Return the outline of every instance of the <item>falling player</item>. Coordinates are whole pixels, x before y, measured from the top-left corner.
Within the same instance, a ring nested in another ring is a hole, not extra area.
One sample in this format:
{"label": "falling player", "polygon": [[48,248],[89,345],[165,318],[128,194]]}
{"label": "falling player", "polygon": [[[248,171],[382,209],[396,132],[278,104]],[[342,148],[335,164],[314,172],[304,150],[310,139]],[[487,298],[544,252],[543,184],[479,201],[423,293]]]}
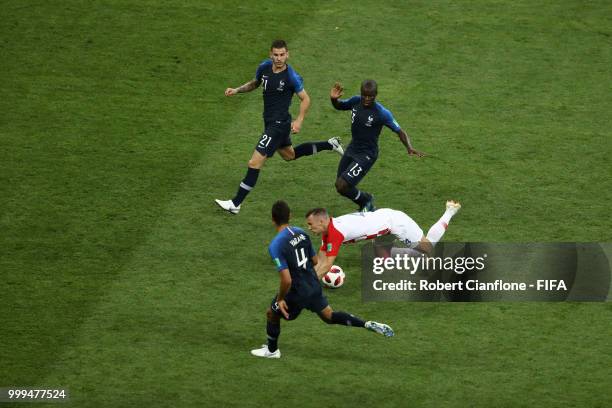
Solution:
{"label": "falling player", "polygon": [[461,207],[460,203],[451,200],[446,202],[446,211],[438,221],[431,227],[426,236],[413,219],[403,212],[386,208],[370,212],[354,213],[332,218],[324,208],[316,208],[309,211],[306,215],[307,226],[311,231],[322,236],[322,244],[319,251],[317,264],[315,269],[319,277],[323,276],[332,266],[343,243],[350,243],[366,239],[373,239],[380,235],[392,234],[405,244],[431,256],[435,244],[440,241],[445,232],[452,217],[458,212]]}

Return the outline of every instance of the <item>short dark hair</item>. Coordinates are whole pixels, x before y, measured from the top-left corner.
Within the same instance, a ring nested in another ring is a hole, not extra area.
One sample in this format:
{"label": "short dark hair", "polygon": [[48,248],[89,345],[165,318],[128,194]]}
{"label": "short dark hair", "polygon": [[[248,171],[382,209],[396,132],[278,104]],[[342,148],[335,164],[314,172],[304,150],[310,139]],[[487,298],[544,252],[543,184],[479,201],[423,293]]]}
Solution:
{"label": "short dark hair", "polygon": [[314,208],[310,210],[306,213],[305,218],[307,218],[311,216],[311,215],[318,216],[328,216],[328,213],[326,209],[324,208],[318,207],[320,208]]}
{"label": "short dark hair", "polygon": [[367,79],[362,82],[361,87],[361,91],[369,91],[373,92],[377,95],[377,84],[375,80]]}
{"label": "short dark hair", "polygon": [[272,207],[272,218],[275,224],[280,226],[289,222],[290,214],[290,209],[287,203],[283,200],[279,200],[274,203]]}
{"label": "short dark hair", "polygon": [[277,49],[286,48],[284,49],[288,50],[287,44],[285,40],[277,39],[278,40],[274,40],[271,44],[270,50],[274,49],[275,48]]}

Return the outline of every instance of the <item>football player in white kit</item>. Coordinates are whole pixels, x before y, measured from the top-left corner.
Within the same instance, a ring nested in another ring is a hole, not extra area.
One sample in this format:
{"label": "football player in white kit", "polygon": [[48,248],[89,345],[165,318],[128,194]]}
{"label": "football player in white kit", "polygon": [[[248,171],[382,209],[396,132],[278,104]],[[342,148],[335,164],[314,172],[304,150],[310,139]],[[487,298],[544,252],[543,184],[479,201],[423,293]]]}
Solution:
{"label": "football player in white kit", "polygon": [[405,244],[428,255],[432,255],[434,245],[442,238],[452,217],[462,208],[459,202],[451,200],[446,202],[446,211],[438,221],[431,227],[426,235],[414,220],[406,214],[400,211],[387,208],[379,209],[373,212],[353,213],[337,217],[331,217],[325,208],[316,208],[309,211],[306,215],[306,220],[309,228],[313,233],[322,235],[322,243],[318,255],[318,262],[315,269],[319,277],[323,276],[333,265],[342,244],[355,242],[360,240],[373,239],[380,235],[392,234]]}

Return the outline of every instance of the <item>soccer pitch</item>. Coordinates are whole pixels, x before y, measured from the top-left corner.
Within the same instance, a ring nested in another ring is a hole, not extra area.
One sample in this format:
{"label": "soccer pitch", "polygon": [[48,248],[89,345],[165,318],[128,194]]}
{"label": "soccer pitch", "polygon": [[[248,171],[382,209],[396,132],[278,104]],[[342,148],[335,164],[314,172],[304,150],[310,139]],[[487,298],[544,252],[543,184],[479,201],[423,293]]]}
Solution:
{"label": "soccer pitch", "polygon": [[266,249],[274,234],[269,211],[274,200],[285,199],[293,209],[293,223],[304,227],[303,214],[312,207],[325,206],[334,214],[350,213],[355,207],[333,189],[339,156],[329,151],[288,163],[276,156],[267,162],[238,216],[224,214],[212,200],[233,196],[262,128],[260,90],[226,99],[222,92],[251,80],[274,38],[284,38],[290,46],[290,62],[302,76],[313,103],[300,133],[292,136],[294,144],[340,136],[350,139],[350,113],[334,111],[328,93],[335,80],[343,83],[346,97],[358,93],[363,78],[378,80],[378,100],[392,111],[417,148],[431,155],[421,159],[407,156],[396,136],[387,129],[380,136],[380,158],[360,186],[376,195],[377,205],[406,211],[425,229],[440,217],[447,199],[459,199],[464,206],[445,234],[444,241],[505,242],[610,242],[612,91],[612,5],[608,1],[512,2],[289,2],[111,1],[3,1],[0,29],[2,92],[0,113],[0,387],[66,387],[71,393],[66,406],[230,407],[283,405],[301,407],[385,406],[448,407],[531,406],[612,407],[611,303],[461,303],[361,302],[360,244],[344,247],[338,259],[348,278],[342,289],[325,292],[333,308],[391,324],[397,333],[390,340],[359,329],[325,325],[307,311],[296,321],[282,324],[280,360],[257,359],[248,353],[265,341],[265,310],[278,287],[278,278]]}

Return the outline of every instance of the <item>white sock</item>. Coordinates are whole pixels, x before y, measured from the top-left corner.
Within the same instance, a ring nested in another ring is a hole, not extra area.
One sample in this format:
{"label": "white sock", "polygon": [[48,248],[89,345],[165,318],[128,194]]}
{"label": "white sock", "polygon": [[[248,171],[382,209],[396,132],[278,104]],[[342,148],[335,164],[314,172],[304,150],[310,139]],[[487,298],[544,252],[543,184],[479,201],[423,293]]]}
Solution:
{"label": "white sock", "polygon": [[434,245],[440,241],[446,230],[450,221],[454,214],[450,211],[446,210],[442,216],[429,230],[427,234],[427,239]]}

